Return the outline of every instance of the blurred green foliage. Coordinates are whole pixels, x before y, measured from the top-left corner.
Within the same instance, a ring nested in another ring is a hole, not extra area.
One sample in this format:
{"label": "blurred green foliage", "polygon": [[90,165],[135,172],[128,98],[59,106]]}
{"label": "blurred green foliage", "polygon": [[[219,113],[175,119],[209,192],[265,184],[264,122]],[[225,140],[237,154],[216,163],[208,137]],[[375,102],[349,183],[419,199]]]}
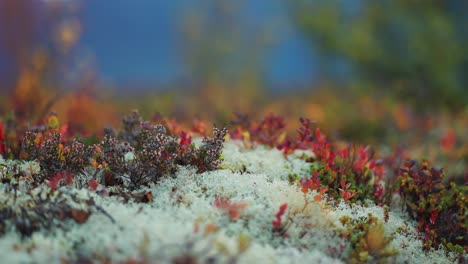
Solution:
{"label": "blurred green foliage", "polygon": [[314,44],[319,50],[324,69],[327,69],[327,64],[342,60],[351,68],[351,85],[366,93],[378,91],[379,93],[388,94],[412,103],[417,110],[430,110],[434,108],[442,108],[452,111],[463,110],[468,104],[468,80],[465,74],[468,70],[468,53],[465,48],[468,43],[468,22],[463,10],[468,10],[468,2],[463,1],[413,0],[388,0],[376,1],[372,0],[348,1],[331,0],[321,1],[298,0],[293,2],[291,12],[295,24],[311,41],[311,48]]}

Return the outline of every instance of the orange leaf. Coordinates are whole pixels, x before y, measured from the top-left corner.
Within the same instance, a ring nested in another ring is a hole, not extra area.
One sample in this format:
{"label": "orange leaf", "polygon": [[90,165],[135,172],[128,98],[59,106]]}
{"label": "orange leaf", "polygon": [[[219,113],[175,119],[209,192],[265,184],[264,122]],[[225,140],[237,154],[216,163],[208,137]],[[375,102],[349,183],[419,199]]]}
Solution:
{"label": "orange leaf", "polygon": [[320,202],[322,200],[322,196],[320,195],[316,195],[314,198],[314,199],[316,202]]}
{"label": "orange leaf", "polygon": [[211,223],[210,223],[206,225],[204,230],[204,234],[205,236],[209,234],[217,232],[219,229],[215,224]]}
{"label": "orange leaf", "polygon": [[71,211],[71,215],[74,220],[78,223],[81,224],[86,222],[90,215],[90,213],[85,211],[76,209],[72,209]]}

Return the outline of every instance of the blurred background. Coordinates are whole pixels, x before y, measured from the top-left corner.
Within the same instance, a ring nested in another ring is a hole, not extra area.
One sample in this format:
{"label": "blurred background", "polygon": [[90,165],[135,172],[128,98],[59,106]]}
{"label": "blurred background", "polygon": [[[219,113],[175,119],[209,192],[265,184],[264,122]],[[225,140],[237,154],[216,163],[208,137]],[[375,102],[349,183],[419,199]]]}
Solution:
{"label": "blurred background", "polygon": [[461,172],[468,159],[468,50],[468,2],[457,0],[289,0],[233,0],[165,1],[143,0],[136,1],[24,0],[0,0],[0,114],[4,120],[14,120],[21,125],[39,123],[53,110],[59,113],[60,120],[67,123],[70,130],[82,134],[100,130],[105,126],[118,126],[123,113],[137,108],[145,118],[153,118],[157,113],[185,122],[199,119],[218,124],[228,124],[233,112],[247,113],[254,119],[271,112],[285,116],[292,128],[297,127],[297,117],[304,116],[314,119],[335,140],[372,144],[384,153],[403,147],[413,154],[437,160],[443,165],[451,161]]}

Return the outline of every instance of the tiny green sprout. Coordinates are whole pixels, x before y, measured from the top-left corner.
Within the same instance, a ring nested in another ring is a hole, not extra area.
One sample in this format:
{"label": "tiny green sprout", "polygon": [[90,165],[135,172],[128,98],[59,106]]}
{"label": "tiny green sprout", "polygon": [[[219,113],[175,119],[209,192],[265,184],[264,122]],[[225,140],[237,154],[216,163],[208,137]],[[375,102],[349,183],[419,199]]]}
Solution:
{"label": "tiny green sprout", "polygon": [[288,174],[288,180],[291,185],[292,185],[298,182],[300,179],[299,175],[298,175],[295,173],[292,173]]}
{"label": "tiny green sprout", "polygon": [[463,254],[465,250],[464,249],[461,245],[454,244],[450,243],[447,243],[445,246],[446,250],[450,251],[451,252],[456,252],[456,253],[461,255],[462,254]]}
{"label": "tiny green sprout", "polygon": [[233,168],[228,166],[224,164],[221,164],[218,168],[218,169],[223,170],[229,170],[233,171]]}
{"label": "tiny green sprout", "polygon": [[384,232],[384,224],[371,214],[367,215],[369,216],[356,219],[352,219],[347,216],[340,217],[340,222],[344,225],[345,229],[341,231],[341,235],[349,240],[352,246],[351,259],[351,263],[359,263],[370,260],[377,261],[382,260],[387,257],[397,254],[396,250],[389,247],[392,237],[385,237]]}

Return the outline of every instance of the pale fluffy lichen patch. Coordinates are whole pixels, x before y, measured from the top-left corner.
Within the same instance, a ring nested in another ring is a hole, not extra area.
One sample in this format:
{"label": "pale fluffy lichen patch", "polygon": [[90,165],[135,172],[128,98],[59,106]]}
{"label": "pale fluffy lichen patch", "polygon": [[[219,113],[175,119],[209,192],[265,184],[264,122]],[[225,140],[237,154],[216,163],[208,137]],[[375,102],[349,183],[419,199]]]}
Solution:
{"label": "pale fluffy lichen patch", "polygon": [[[280,151],[260,146],[251,150],[236,141],[227,141],[224,150],[224,162],[219,170],[197,174],[195,168],[180,168],[176,175],[165,177],[158,183],[140,190],[152,193],[153,199],[150,203],[122,202],[119,198],[99,195],[86,189],[63,188],[64,191],[84,200],[92,198],[95,204],[111,215],[112,219],[99,211],[94,211],[84,224],[68,222],[66,228],[49,231],[44,230],[34,233],[30,239],[23,240],[13,229],[0,237],[0,249],[4,263],[59,263],[62,259],[106,258],[113,262],[125,261],[130,259],[162,263],[170,263],[179,257],[196,258],[200,263],[214,259],[222,263],[235,260],[241,263],[340,263],[348,261],[351,248],[350,242],[340,236],[340,217],[345,216],[357,218],[370,214],[384,222],[383,209],[377,206],[350,206],[344,203],[334,206],[325,198],[320,202],[314,201],[315,192],[305,194],[295,185],[289,182],[288,175],[295,174],[301,177],[310,177],[310,165],[293,155],[285,158]],[[391,214],[384,228],[385,235],[395,236],[391,243],[400,253],[391,260],[397,263],[413,262],[430,263],[450,263],[443,250],[424,253],[418,235],[413,226],[403,215]],[[217,198],[232,204],[241,204],[235,218],[225,210],[214,205]],[[286,213],[282,216],[283,225],[280,231],[271,226],[279,207],[287,203]],[[7,196],[7,192],[0,188],[0,200]]]}

